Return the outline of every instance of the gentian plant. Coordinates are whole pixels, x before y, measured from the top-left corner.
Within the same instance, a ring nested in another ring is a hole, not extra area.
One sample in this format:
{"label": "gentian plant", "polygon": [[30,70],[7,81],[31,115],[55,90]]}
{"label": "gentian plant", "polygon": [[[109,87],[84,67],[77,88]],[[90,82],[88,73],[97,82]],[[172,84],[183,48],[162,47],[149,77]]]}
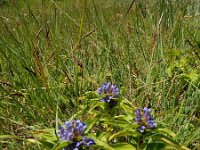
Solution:
{"label": "gentian plant", "polygon": [[108,103],[110,108],[112,108],[116,106],[117,104],[116,98],[119,98],[120,94],[120,91],[118,87],[116,86],[118,85],[112,84],[110,82],[106,82],[103,84],[102,85],[100,88],[99,87],[97,91],[100,96],[102,96],[104,97],[99,100],[106,103]]}
{"label": "gentian plant", "polygon": [[147,128],[152,129],[156,127],[157,125],[156,121],[154,119],[150,113],[151,109],[146,107],[143,109],[143,116],[141,113],[141,109],[139,108],[136,109],[135,113],[136,117],[134,121],[140,126],[137,128],[137,130],[138,132],[143,133],[144,133],[145,129]]}
{"label": "gentian plant", "polygon": [[57,133],[60,139],[64,141],[71,142],[73,143],[69,144],[66,148],[63,149],[70,150],[78,150],[82,148],[82,146],[86,146],[88,147],[95,144],[95,141],[89,138],[85,137],[83,137],[84,130],[87,128],[86,124],[82,122],[79,120],[74,120],[70,121],[66,121],[62,127],[61,125],[59,132]]}
{"label": "gentian plant", "polygon": [[[37,142],[37,144],[41,145],[48,149],[57,150],[61,149],[64,150],[80,150],[84,149],[101,150],[141,150],[154,149],[152,150],[168,149],[187,150],[189,149],[181,145],[174,140],[175,134],[171,131],[163,127],[162,123],[156,121],[151,113],[151,109],[145,106],[143,109],[135,107],[130,101],[121,95],[120,89],[118,88],[116,84],[111,84],[110,82],[106,82],[99,88],[95,91],[89,91],[81,95],[80,99],[78,112],[74,112],[73,115],[77,118],[81,118],[86,121],[84,123],[79,120],[73,120],[73,118],[69,119],[72,121],[67,121],[58,129],[51,129],[37,130],[32,132],[34,139],[29,139],[29,142]],[[156,117],[156,110],[155,115]]]}

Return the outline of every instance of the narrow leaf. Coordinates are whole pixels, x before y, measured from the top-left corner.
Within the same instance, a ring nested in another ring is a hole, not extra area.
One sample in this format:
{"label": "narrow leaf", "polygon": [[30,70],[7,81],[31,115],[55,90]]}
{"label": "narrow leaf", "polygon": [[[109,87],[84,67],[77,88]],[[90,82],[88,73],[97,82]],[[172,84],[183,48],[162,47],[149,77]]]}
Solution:
{"label": "narrow leaf", "polygon": [[114,144],[111,146],[115,149],[113,150],[134,150],[138,149],[134,146],[126,143],[119,143],[118,144]]}

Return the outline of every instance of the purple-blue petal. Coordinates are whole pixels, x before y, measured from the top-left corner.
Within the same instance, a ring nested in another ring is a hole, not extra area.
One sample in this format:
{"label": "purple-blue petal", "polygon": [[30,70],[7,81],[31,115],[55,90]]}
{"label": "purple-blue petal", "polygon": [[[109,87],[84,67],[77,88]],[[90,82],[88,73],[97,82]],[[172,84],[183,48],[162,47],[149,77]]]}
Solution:
{"label": "purple-blue petal", "polygon": [[112,96],[112,98],[118,98],[120,94],[119,89],[117,86],[118,85],[112,84],[109,82],[105,82],[107,83],[102,84],[100,88],[97,89],[98,94],[100,95],[104,94],[108,96]]}
{"label": "purple-blue petal", "polygon": [[111,87],[111,83],[110,82],[106,82],[102,87],[103,87],[104,91],[105,94],[109,92]]}
{"label": "purple-blue petal", "polygon": [[100,101],[108,103],[108,101],[109,103],[112,98],[111,96],[107,96],[103,98],[100,100]]}
{"label": "purple-blue petal", "polygon": [[149,128],[155,128],[157,125],[156,121],[153,119],[149,119],[151,120],[147,120],[147,124]]}
{"label": "purple-blue petal", "polygon": [[139,126],[137,129],[138,132],[143,133],[144,133],[146,127],[144,126]]}
{"label": "purple-blue petal", "polygon": [[82,135],[84,131],[87,127],[85,123],[81,122],[79,121],[81,120],[77,120],[76,123],[76,131],[78,135]]}
{"label": "purple-blue petal", "polygon": [[135,112],[136,117],[135,120],[138,124],[139,123],[141,122],[141,112],[140,108],[137,108]]}
{"label": "purple-blue petal", "polygon": [[151,109],[147,107],[146,107],[142,110],[144,110],[144,113],[150,113]]}
{"label": "purple-blue petal", "polygon": [[83,133],[86,128],[87,127],[85,123],[84,123],[79,120],[72,120],[71,122],[67,121],[66,121],[64,125],[60,127],[60,129],[57,134],[60,139],[62,140],[69,141],[73,141],[73,139],[76,139],[78,135],[79,136],[82,136]]}
{"label": "purple-blue petal", "polygon": [[103,90],[102,88],[98,88],[97,91],[98,94],[101,95],[102,95],[104,91]]}
{"label": "purple-blue petal", "polygon": [[88,146],[88,147],[92,145],[96,144],[94,140],[89,138],[83,137],[82,139],[83,145]]}

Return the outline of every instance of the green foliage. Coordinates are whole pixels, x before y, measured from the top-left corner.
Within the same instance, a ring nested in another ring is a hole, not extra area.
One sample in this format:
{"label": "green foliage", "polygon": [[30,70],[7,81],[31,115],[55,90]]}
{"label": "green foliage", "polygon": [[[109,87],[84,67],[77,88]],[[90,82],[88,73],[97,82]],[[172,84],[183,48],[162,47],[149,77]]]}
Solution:
{"label": "green foliage", "polygon": [[[87,124],[86,135],[94,139],[98,144],[91,149],[183,149],[187,147],[191,149],[198,150],[200,146],[200,111],[200,81],[200,62],[199,5],[199,0],[188,1],[174,0],[137,1],[127,0],[113,0],[85,1],[81,4],[79,0],[52,0],[48,1],[42,0],[0,0],[0,122],[0,149],[58,149],[70,143],[61,142],[55,134],[62,122],[74,118],[78,118]],[[138,126],[132,122],[135,117],[133,113],[138,106],[151,106],[158,125],[157,129],[149,130],[143,135],[135,131]],[[122,96],[118,99],[118,105],[109,111],[109,105],[99,102],[99,97],[95,89],[105,81],[116,83],[120,86]]]}
{"label": "green foliage", "polygon": [[[171,131],[165,128],[159,127],[155,129],[148,129],[143,135],[136,130],[138,125],[132,121],[134,117],[133,113],[129,114],[130,119],[124,119],[126,115],[127,110],[133,110],[133,106],[121,107],[121,106],[125,105],[126,100],[122,97],[118,100],[122,102],[117,106],[111,109],[107,107],[107,103],[104,103],[100,101],[95,101],[90,99],[92,92],[86,92],[85,97],[80,100],[84,103],[80,103],[80,112],[84,111],[87,106],[88,111],[84,115],[84,120],[86,120],[87,128],[85,133],[96,142],[96,145],[92,146],[93,148],[98,149],[114,150],[125,149],[127,150],[132,149],[151,149],[149,148],[158,149],[178,149],[186,150],[189,149],[179,144],[172,139],[177,135]],[[31,132],[35,140],[29,139],[29,142],[37,143],[42,145],[42,147],[46,147],[50,149],[60,149],[70,144],[64,141],[60,141],[56,134],[56,129],[44,129],[42,130],[38,130]],[[77,119],[80,113],[74,115]],[[103,103],[103,105],[96,105],[96,103]],[[96,97],[96,99],[100,99],[100,97]],[[89,101],[85,104],[84,101]],[[93,107],[95,104],[95,110]],[[115,115],[118,114],[118,116]]]}
{"label": "green foliage", "polygon": [[180,50],[171,50],[169,54],[170,59],[170,63],[169,66],[166,71],[167,71],[167,74],[171,77],[176,76],[174,75],[179,76],[180,80],[184,81],[189,83],[192,82],[192,84],[197,85],[199,80],[200,80],[198,64],[199,62],[199,60],[197,60],[192,57],[191,58],[191,54],[187,54],[185,57],[183,53],[182,55]]}

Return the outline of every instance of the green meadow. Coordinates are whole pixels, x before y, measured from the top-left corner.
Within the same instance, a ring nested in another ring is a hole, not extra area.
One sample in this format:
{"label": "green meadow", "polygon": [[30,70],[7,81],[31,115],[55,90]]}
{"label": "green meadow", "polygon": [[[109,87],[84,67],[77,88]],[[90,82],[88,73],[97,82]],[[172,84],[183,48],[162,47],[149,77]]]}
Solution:
{"label": "green meadow", "polygon": [[[134,112],[137,107],[151,107],[158,127],[168,128],[174,135],[173,140],[188,149],[195,150],[200,150],[200,0],[194,0],[70,0],[0,0],[0,149],[6,150],[23,149],[51,149],[43,143],[38,141],[33,133],[45,129],[56,128],[68,119],[75,118],[91,123],[91,134],[100,140],[92,128],[104,122],[101,115],[106,114],[104,106],[99,105],[92,116],[102,121],[90,122],[91,116],[90,108],[95,105],[91,102],[98,88],[105,82],[111,82],[119,87],[121,100],[115,111],[119,116],[127,113],[121,102],[126,99],[132,113],[132,118],[127,122],[131,123],[135,116]],[[100,148],[98,147],[92,149],[108,149],[114,143],[125,141],[134,147],[134,142],[126,137],[121,137],[116,140],[111,140]],[[111,124],[101,125],[103,132],[119,131],[119,127],[110,129]],[[147,147],[135,145],[136,149],[148,149]],[[124,146],[115,150],[126,150]],[[145,143],[155,141],[150,138]],[[162,147],[153,148],[149,149],[166,149]],[[180,149],[175,146],[168,149]],[[163,139],[168,145],[172,144]]]}

